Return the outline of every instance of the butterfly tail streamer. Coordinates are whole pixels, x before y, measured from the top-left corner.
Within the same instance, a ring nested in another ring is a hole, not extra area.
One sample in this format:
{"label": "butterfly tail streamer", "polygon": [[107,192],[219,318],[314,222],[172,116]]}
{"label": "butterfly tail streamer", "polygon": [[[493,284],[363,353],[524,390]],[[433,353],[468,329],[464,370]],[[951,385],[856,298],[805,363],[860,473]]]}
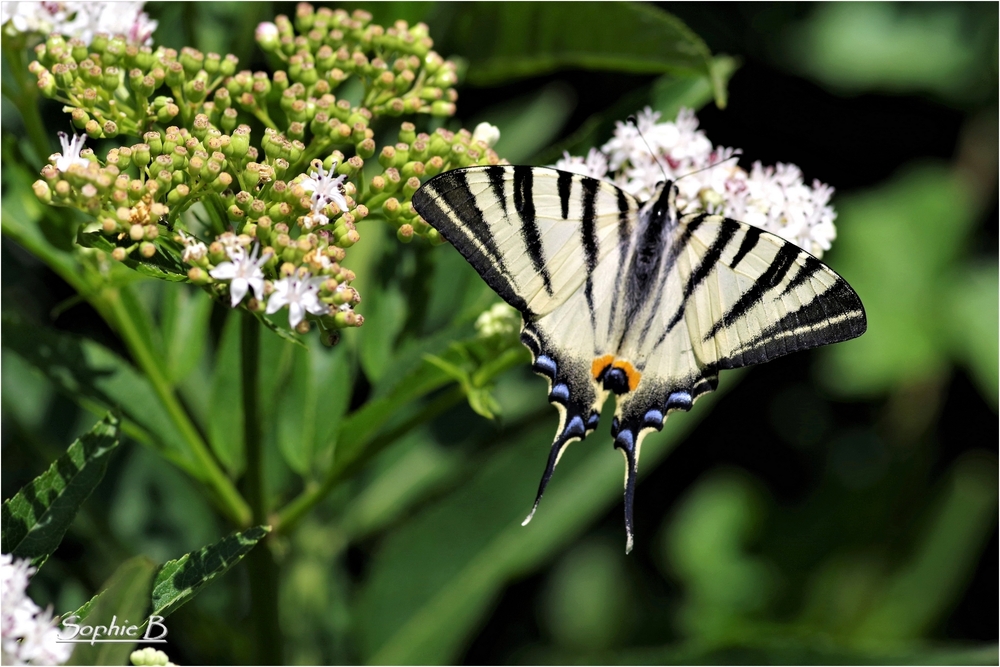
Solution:
{"label": "butterfly tail streamer", "polygon": [[624,456],[626,468],[624,486],[624,505],[626,536],[626,554],[631,553],[634,543],[634,534],[633,513],[634,499],[637,477],[637,470],[639,446],[639,442],[634,440],[632,432],[628,430],[622,430],[615,439],[614,447],[620,450]]}
{"label": "butterfly tail streamer", "polygon": [[587,433],[581,417],[576,416],[568,420],[569,424],[558,432],[551,446],[547,464],[540,482],[536,497],[531,511],[521,525],[526,527],[533,518],[541,500],[545,490],[562,455],[568,445],[578,440],[582,440]]}

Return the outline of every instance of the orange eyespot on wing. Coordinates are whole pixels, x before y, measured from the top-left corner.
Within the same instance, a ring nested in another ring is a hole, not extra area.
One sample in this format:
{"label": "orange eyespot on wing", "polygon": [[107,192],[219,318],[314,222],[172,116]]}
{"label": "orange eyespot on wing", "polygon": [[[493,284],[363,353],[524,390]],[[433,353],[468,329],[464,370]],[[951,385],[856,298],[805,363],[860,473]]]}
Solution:
{"label": "orange eyespot on wing", "polygon": [[601,374],[613,363],[615,359],[613,355],[608,354],[595,358],[592,364],[592,375],[596,381],[600,381]]}
{"label": "orange eyespot on wing", "polygon": [[[628,360],[618,359],[609,354],[596,357],[592,363],[592,375],[597,383],[603,383],[605,389],[619,394],[635,391],[641,379],[641,374]],[[615,369],[621,372],[611,373]]]}

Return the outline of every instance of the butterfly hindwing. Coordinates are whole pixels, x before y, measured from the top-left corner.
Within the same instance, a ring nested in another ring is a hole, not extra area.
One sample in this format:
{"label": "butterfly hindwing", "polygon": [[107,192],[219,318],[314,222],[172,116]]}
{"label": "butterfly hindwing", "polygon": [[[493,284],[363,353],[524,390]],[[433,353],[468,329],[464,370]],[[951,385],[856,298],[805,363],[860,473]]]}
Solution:
{"label": "butterfly hindwing", "polygon": [[549,399],[559,410],[560,421],[529,521],[567,444],[585,438],[595,427],[607,396],[615,393],[614,444],[626,457],[625,506],[628,551],[633,543],[632,506],[642,439],[661,427],[670,411],[689,409],[698,397],[716,388],[719,370],[761,363],[795,351],[854,338],[866,330],[865,312],[857,295],[844,280],[823,263],[791,242],[742,222],[706,214],[678,216],[671,182],[660,187],[650,201],[641,206],[630,196],[607,182],[545,168],[495,166],[461,169],[436,176],[413,196],[414,209],[461,252],[496,292],[524,315],[521,340],[532,352],[533,370],[549,380]]}

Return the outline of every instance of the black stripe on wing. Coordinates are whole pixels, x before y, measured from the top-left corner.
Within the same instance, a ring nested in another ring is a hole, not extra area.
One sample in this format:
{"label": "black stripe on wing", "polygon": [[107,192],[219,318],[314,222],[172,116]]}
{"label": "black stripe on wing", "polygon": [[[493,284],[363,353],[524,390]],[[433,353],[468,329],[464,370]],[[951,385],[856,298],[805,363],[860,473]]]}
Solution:
{"label": "black stripe on wing", "polygon": [[[858,295],[845,280],[838,278],[832,286],[801,307],[788,313],[778,321],[768,327],[729,356],[718,361],[718,368],[725,369],[741,367],[764,362],[789,353],[852,339],[864,334],[867,327],[866,313]],[[821,267],[822,263],[812,258]]]}
{"label": "black stripe on wing", "polygon": [[692,294],[718,265],[720,257],[727,246],[741,228],[739,224],[729,219],[723,219],[720,224],[718,234],[699,264],[691,274],[686,282],[681,303],[669,322],[657,345],[661,342],[684,316],[685,309]]}
{"label": "black stripe on wing", "polygon": [[762,301],[765,294],[777,286],[784,278],[800,254],[806,255],[806,253],[793,244],[785,242],[779,249],[768,268],[759,276],[750,289],[745,292],[726,314],[712,326],[702,339],[707,342],[724,327],[729,327],[754,306]]}
{"label": "black stripe on wing", "polygon": [[[533,267],[542,278],[544,287],[549,296],[553,296],[553,289],[550,274],[545,264],[540,233],[537,223],[534,203],[533,184],[533,168],[525,166],[515,166],[513,170],[514,194],[514,206],[521,220],[521,236],[526,248]],[[497,170],[502,173],[503,167],[490,167]]]}
{"label": "black stripe on wing", "polygon": [[[415,210],[463,255],[493,290],[528,319],[535,317],[526,302],[515,290],[514,282],[496,244],[494,236],[475,200],[464,171],[456,170],[439,175],[427,183],[413,195],[412,202]],[[463,224],[457,224],[434,196],[437,195]]]}

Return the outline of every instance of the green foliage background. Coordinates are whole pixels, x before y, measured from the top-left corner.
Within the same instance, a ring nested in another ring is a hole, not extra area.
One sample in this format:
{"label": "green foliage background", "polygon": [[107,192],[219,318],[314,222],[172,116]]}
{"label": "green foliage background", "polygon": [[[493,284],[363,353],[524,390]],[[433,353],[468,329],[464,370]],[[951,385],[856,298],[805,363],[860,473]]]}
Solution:
{"label": "green foliage background", "polygon": [[[378,22],[425,20],[442,55],[462,57],[466,65],[456,126],[488,120],[502,129],[497,152],[515,163],[544,164],[606,141],[615,122],[648,103],[671,118],[680,106],[698,107],[711,140],[745,148],[744,163],[790,161],[837,187],[838,237],[828,262],[857,289],[868,311],[869,331],[858,340],[722,377],[721,390],[670,421],[643,449],[636,553],[626,558],[621,523],[621,461],[602,432],[568,451],[531,526],[522,529],[557,420],[521,348],[477,349],[471,322],[497,299],[451,247],[403,246],[371,220],[350,257],[367,322],[334,349],[297,347],[265,330],[260,361],[267,501],[281,527],[263,542],[280,574],[272,600],[248,599],[254,562],[241,563],[170,618],[169,654],[176,663],[243,663],[277,655],[289,663],[777,663],[817,662],[996,662],[997,371],[997,6],[838,4],[735,6],[541,3],[434,4],[391,2],[368,5]],[[102,314],[78,296],[71,242],[59,234],[61,211],[42,208],[30,191],[39,163],[15,108],[3,100],[3,498],[39,474],[111,407],[122,410],[124,442],[30,592],[60,613],[79,608],[108,581],[151,580],[152,567],[217,542],[233,530],[170,413]],[[137,318],[170,386],[232,484],[243,485],[238,314],[212,303],[203,291],[115,273],[114,292]],[[265,64],[250,36],[258,22],[295,7],[268,3],[149,3],[162,44],[236,53],[243,63]],[[269,636],[252,633],[250,619],[263,603],[278,615]],[[41,107],[51,134],[66,125],[57,108]],[[477,401],[501,410],[492,423],[468,407]],[[330,490],[314,508],[294,504],[315,489]],[[493,356],[508,370],[495,379],[483,360]],[[896,149],[900,135],[919,148]],[[14,74],[4,61],[4,86]]]}

